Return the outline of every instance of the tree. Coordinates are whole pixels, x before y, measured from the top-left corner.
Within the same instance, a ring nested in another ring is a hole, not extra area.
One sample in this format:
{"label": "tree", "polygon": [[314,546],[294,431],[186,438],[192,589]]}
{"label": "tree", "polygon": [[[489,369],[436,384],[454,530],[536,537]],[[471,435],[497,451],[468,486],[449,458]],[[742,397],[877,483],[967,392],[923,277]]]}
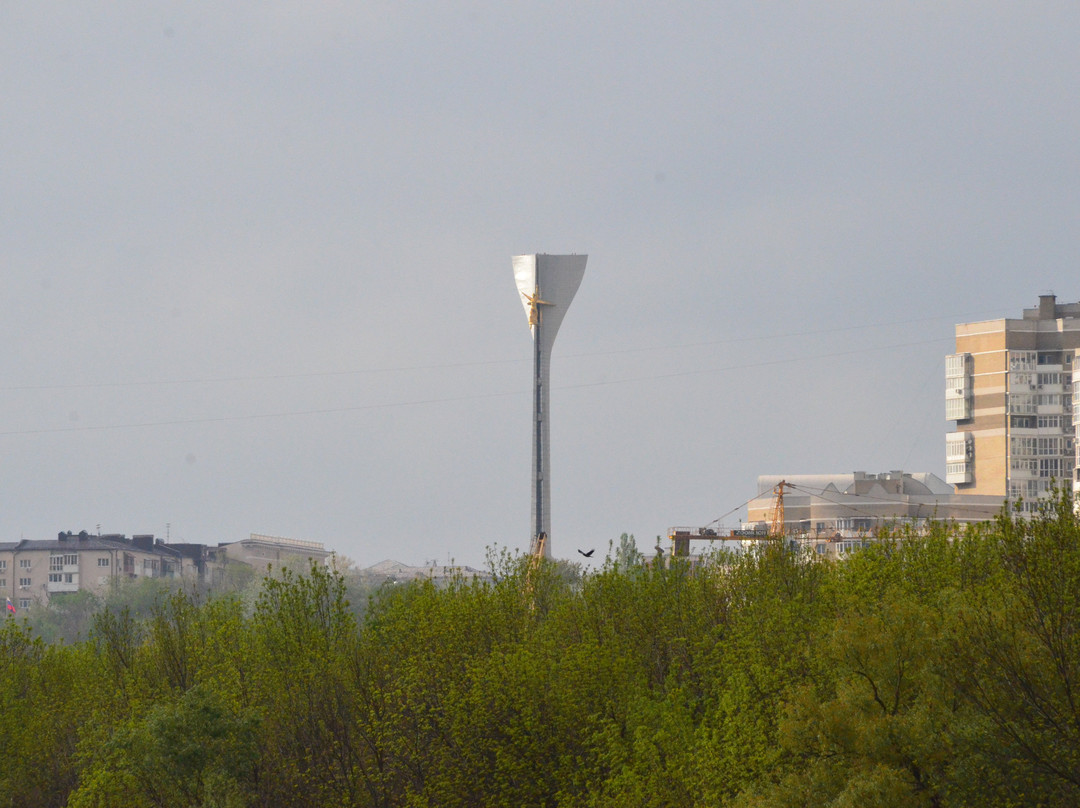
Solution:
{"label": "tree", "polygon": [[622,533],[620,537],[618,546],[615,550],[614,559],[616,566],[621,569],[626,569],[641,563],[644,557],[642,553],[638,550],[633,534]]}

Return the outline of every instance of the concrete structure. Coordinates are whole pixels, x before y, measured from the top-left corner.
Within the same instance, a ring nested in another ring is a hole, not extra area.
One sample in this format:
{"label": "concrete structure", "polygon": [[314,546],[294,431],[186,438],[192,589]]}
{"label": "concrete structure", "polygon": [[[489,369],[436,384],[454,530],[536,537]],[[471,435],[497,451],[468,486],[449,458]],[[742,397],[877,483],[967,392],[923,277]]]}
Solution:
{"label": "concrete structure", "polygon": [[1003,498],[991,496],[959,496],[948,484],[932,473],[909,473],[894,471],[874,474],[858,471],[852,473],[800,475],[765,475],[758,478],[758,495],[748,502],[748,519],[736,528],[716,526],[698,527],[671,527],[668,533],[671,557],[682,558],[693,567],[705,562],[711,549],[721,548],[735,553],[751,551],[777,539],[771,532],[776,510],[776,489],[784,481],[783,539],[788,548],[801,548],[827,558],[839,559],[886,531],[905,530],[922,531],[934,520],[959,523],[982,522],[994,518],[1002,508]]}
{"label": "concrete structure", "polygon": [[[557,255],[534,254],[513,256],[512,261],[515,280],[528,320],[533,339],[534,355],[533,375],[532,486],[531,552],[535,554],[541,546],[545,556],[550,556],[550,457],[549,422],[550,357],[555,338],[564,316],[582,280],[587,259],[587,255]],[[547,537],[547,541],[540,543],[541,534]]]}
{"label": "concrete structure", "polygon": [[1000,513],[1003,501],[999,496],[959,496],[948,484],[932,473],[909,473],[894,471],[875,474],[857,471],[842,474],[788,475],[767,475],[758,477],[758,495],[748,503],[748,518],[744,528],[767,534],[775,506],[775,489],[782,479],[787,483],[784,499],[784,527],[786,535],[820,539],[850,540],[875,535],[882,527],[910,525],[918,529],[932,520],[964,523],[986,521]]}
{"label": "concrete structure", "polygon": [[1041,295],[1038,307],[1024,310],[1022,319],[1000,319],[956,325],[956,353],[946,357],[946,420],[955,421],[956,430],[946,435],[946,481],[955,485],[958,494],[965,496],[996,496],[1014,503],[1022,500],[1022,510],[1035,511],[1054,480],[1080,494],[1080,463],[1075,440],[1075,426],[1080,410],[1076,405],[1078,373],[1076,354],[1080,346],[1080,303],[1058,304],[1053,294]]}
{"label": "concrete structure", "polygon": [[279,568],[286,565],[299,564],[305,567],[313,563],[322,565],[331,554],[322,543],[318,542],[252,533],[249,538],[236,542],[219,544],[218,547],[229,561],[241,562],[250,566],[258,572],[265,572],[268,567]]}
{"label": "concrete structure", "polygon": [[425,566],[414,566],[391,560],[385,560],[379,563],[358,571],[357,576],[366,583],[378,584],[390,582],[399,583],[417,580],[429,579],[437,583],[444,583],[458,579],[487,579],[491,577],[489,573],[464,565],[444,565],[433,562]]}

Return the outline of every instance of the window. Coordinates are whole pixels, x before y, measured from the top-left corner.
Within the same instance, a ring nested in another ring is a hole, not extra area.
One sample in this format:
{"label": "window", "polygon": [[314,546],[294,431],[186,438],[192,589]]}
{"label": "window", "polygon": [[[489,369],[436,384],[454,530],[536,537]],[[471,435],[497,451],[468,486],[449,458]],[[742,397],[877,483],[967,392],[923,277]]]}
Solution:
{"label": "window", "polygon": [[6,571],[7,565],[7,561],[5,560],[0,560],[0,571]]}
{"label": "window", "polygon": [[63,564],[63,555],[51,555],[49,561],[49,567],[50,571],[58,571],[62,570]]}
{"label": "window", "polygon": [[1032,437],[1027,437],[1013,436],[1010,440],[1010,454],[1014,456],[1028,456],[1036,454],[1036,438]]}
{"label": "window", "polygon": [[1019,372],[1012,372],[1009,377],[1010,389],[1016,390],[1018,388],[1022,388],[1029,391],[1035,382],[1034,374],[1027,372],[1017,373]]}
{"label": "window", "polygon": [[63,575],[60,573],[49,573],[48,578],[49,583],[58,583],[62,582]]}
{"label": "window", "polygon": [[969,353],[946,355],[946,376],[951,378],[962,377],[968,373],[971,362],[971,354]]}
{"label": "window", "polygon": [[970,397],[961,397],[953,398],[951,397],[946,399],[946,420],[966,420],[972,418],[972,401]]}
{"label": "window", "polygon": [[1036,352],[1030,351],[1013,351],[1009,353],[1010,370],[1015,371],[1029,371],[1034,370],[1036,363]]}
{"label": "window", "polygon": [[946,355],[946,383],[945,387],[946,405],[946,420],[967,420],[973,417],[972,404],[972,358],[969,353]]}
{"label": "window", "polygon": [[1039,475],[1042,478],[1056,478],[1061,476],[1062,466],[1060,459],[1056,458],[1050,458],[1048,459],[1040,459],[1039,464],[1040,464]]}
{"label": "window", "polygon": [[20,559],[19,565],[21,569],[31,569],[31,559]]}
{"label": "window", "polygon": [[1038,352],[1037,363],[1039,366],[1050,365],[1062,365],[1062,356],[1061,352]]}
{"label": "window", "polygon": [[1036,428],[1036,420],[1035,416],[1025,415],[1012,415],[1010,418],[1010,426],[1015,429],[1032,429]]}
{"label": "window", "polygon": [[1061,428],[1061,416],[1055,415],[1040,415],[1037,419],[1037,424],[1038,428]]}
{"label": "window", "polygon": [[64,583],[70,584],[74,583],[74,573],[64,573]]}
{"label": "window", "polygon": [[0,578],[0,589],[6,589],[7,587],[7,582],[6,578]]}
{"label": "window", "polygon": [[1040,437],[1036,439],[1037,441],[1037,454],[1041,456],[1058,455],[1062,453],[1062,439],[1055,437]]}
{"label": "window", "polygon": [[20,588],[29,588],[31,585],[31,578],[27,577],[19,577],[19,584]]}
{"label": "window", "polygon": [[20,598],[19,601],[19,609],[30,609],[30,599],[26,598]]}
{"label": "window", "polygon": [[1010,393],[1008,396],[1008,411],[1012,414],[1022,414],[1033,415],[1037,413],[1035,396],[1031,394],[1020,394]]}
{"label": "window", "polygon": [[1062,374],[1054,372],[1052,373],[1037,373],[1037,384],[1042,385],[1058,385],[1062,383]]}
{"label": "window", "polygon": [[110,559],[107,557],[99,557],[97,560],[97,567],[110,567]]}

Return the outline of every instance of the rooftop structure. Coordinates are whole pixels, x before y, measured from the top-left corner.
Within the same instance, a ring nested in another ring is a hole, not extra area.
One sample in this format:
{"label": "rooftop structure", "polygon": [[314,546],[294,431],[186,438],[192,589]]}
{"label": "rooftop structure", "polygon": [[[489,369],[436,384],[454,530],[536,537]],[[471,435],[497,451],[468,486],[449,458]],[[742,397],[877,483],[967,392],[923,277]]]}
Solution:
{"label": "rooftop structure", "polygon": [[279,567],[284,564],[297,562],[322,564],[331,554],[321,542],[310,541],[251,533],[248,539],[218,545],[229,560],[242,562],[261,572],[270,566]]}
{"label": "rooftop structure", "polygon": [[429,579],[438,583],[458,579],[490,578],[489,573],[464,565],[444,565],[433,562],[423,566],[415,566],[388,559],[366,568],[359,570],[359,578],[373,582],[402,582]]}

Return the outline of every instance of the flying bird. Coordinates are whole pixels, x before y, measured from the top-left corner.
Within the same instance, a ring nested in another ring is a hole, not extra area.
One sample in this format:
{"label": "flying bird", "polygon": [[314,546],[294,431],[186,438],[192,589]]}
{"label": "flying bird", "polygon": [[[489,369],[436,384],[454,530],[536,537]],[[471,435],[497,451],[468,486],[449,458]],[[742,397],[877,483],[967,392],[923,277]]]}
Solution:
{"label": "flying bird", "polygon": [[591,549],[587,552],[578,549],[578,552],[583,556],[590,559],[595,551],[595,548]]}

